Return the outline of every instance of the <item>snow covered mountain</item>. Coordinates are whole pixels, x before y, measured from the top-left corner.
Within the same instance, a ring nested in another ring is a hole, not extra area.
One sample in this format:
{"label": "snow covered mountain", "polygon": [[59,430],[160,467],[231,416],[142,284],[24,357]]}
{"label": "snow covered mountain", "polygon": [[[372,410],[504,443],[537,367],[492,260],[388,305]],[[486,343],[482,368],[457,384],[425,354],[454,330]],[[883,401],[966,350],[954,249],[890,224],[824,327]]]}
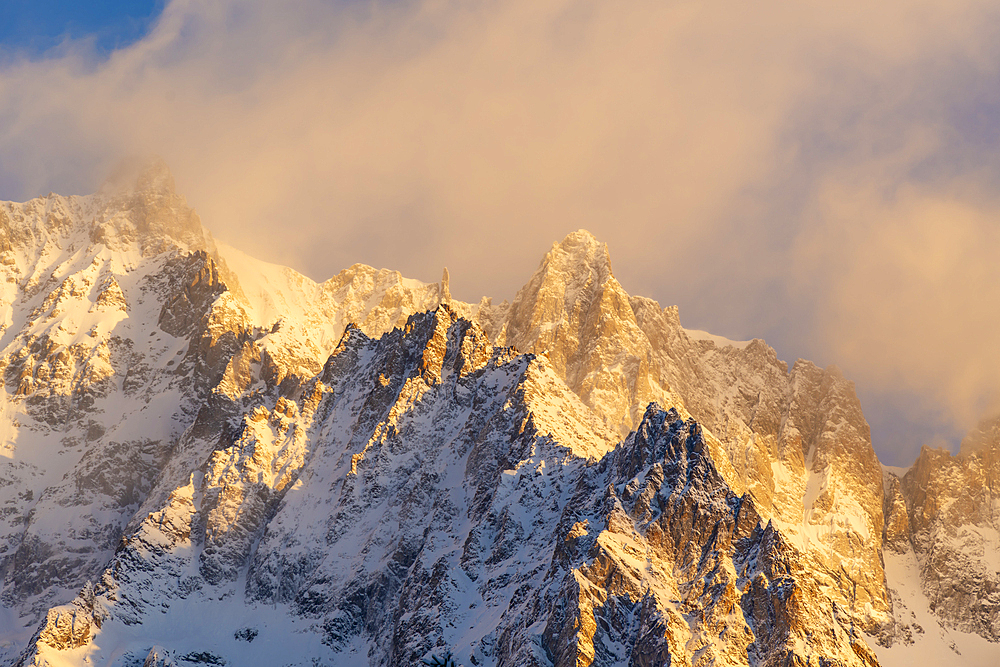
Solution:
{"label": "snow covered mountain", "polygon": [[677,309],[626,293],[613,275],[606,247],[583,230],[554,245],[513,302],[466,304],[450,298],[447,275],[431,285],[358,264],[322,284],[213,242],[160,163],[130,182],[90,195],[0,204],[0,366],[3,372],[0,460],[0,660],[15,665],[410,665],[450,650],[463,665],[793,665],[996,664],[1000,657],[1000,525],[996,522],[1000,421],[983,424],[957,457],[927,449],[907,472],[880,467],[853,385],[837,371],[799,360],[790,370],[763,341],[737,342],[682,328]]}

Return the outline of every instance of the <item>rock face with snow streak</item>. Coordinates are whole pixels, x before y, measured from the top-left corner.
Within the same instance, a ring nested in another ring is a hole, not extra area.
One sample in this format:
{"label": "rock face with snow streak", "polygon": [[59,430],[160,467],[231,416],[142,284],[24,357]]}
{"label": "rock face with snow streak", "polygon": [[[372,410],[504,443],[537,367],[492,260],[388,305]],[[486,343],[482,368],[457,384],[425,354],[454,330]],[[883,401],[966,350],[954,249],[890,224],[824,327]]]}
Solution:
{"label": "rock face with snow streak", "polygon": [[949,452],[924,447],[915,464],[900,478],[893,479],[905,504],[906,516],[900,519],[900,534],[906,538],[899,549],[903,554],[910,550],[918,563],[922,587],[928,599],[930,609],[946,627],[983,636],[995,642],[1000,641],[1000,475],[1000,419],[985,421],[967,437],[958,456],[952,456]]}
{"label": "rock face with snow streak", "polygon": [[[451,298],[447,269],[440,284],[422,283],[357,264],[322,284],[214,243],[158,164],[127,183],[111,184],[95,196],[2,205],[0,268],[12,276],[3,288],[4,465],[0,492],[4,581],[0,659],[22,665],[88,664],[139,665],[262,664],[407,665],[450,650],[467,665],[870,665],[904,647],[918,626],[902,619],[894,572],[882,567],[902,553],[921,560],[930,603],[954,625],[993,639],[989,572],[974,568],[975,545],[941,539],[956,527],[954,485],[936,486],[940,469],[966,484],[985,479],[986,444],[953,464],[929,456],[900,480],[879,467],[853,386],[837,371],[800,361],[790,370],[764,342],[737,343],[681,327],[677,309],[627,294],[613,276],[606,247],[581,230],[555,245],[512,304],[466,304]],[[976,534],[986,539],[988,492],[972,502]],[[949,582],[934,577],[945,566],[969,565]]]}
{"label": "rock face with snow streak", "polygon": [[578,231],[554,245],[530,280],[518,293],[512,304],[494,307],[495,313],[483,314],[493,328],[486,331],[499,343],[513,346],[522,351],[545,355],[570,388],[611,427],[624,436],[637,424],[647,404],[662,397],[676,398],[659,385],[651,348],[634,315],[627,295],[612,274],[607,248],[587,232]]}
{"label": "rock face with snow streak", "polygon": [[673,406],[698,420],[708,432],[715,462],[727,483],[738,492],[750,491],[765,519],[774,519],[809,558],[841,613],[873,632],[891,619],[880,559],[883,519],[882,473],[870,441],[870,433],[852,384],[834,367],[824,370],[802,360],[790,370],[764,342],[735,343],[683,330],[675,307],[663,309],[653,300],[628,296],[613,276],[606,246],[582,230],[553,246],[533,276],[509,306],[493,307],[487,316],[497,338],[522,350],[545,355],[584,402],[622,435],[635,427],[649,400]]}
{"label": "rock face with snow streak", "polygon": [[[652,403],[638,429],[598,467],[589,470],[563,515],[575,520],[555,561],[571,571],[555,607],[561,615],[546,627],[553,632],[553,664],[745,664],[778,665],[819,658],[835,664],[872,664],[876,659],[858,635],[827,604],[801,554],[771,522],[763,523],[749,492],[737,497],[716,469],[698,423],[681,420],[676,411],[664,412]],[[818,624],[827,632],[815,632]]]}
{"label": "rock face with snow streak", "polygon": [[[154,169],[146,178],[147,189],[88,197],[57,197],[0,206],[0,234],[4,239],[3,347],[0,358],[3,373],[4,445],[7,456],[2,462],[4,516],[0,528],[0,553],[4,560],[3,602],[35,616],[103,570],[126,524],[149,489],[176,436],[190,419],[196,398],[191,389],[212,374],[217,341],[207,330],[214,313],[226,307],[209,237],[194,214],[170,188],[169,175]],[[228,335],[238,335],[239,327],[227,322]],[[152,407],[152,415],[139,414]]]}
{"label": "rock face with snow streak", "polygon": [[[23,642],[54,603],[68,601],[90,580],[96,582],[145,503],[170,495],[158,489],[165,469],[184,468],[201,453],[187,451],[185,432],[214,431],[237,413],[239,392],[230,388],[240,381],[278,384],[288,375],[313,376],[329,351],[309,347],[323,344],[323,335],[339,337],[344,325],[336,321],[288,344],[274,321],[262,330],[256,311],[195,214],[173,190],[173,180],[162,165],[154,165],[130,183],[109,185],[98,194],[85,197],[49,197],[22,204],[0,203],[0,293],[2,441],[0,447],[0,553],[3,581],[0,599],[7,610],[13,642]],[[366,268],[353,274],[342,274],[331,298],[349,312],[361,303],[374,305],[370,324],[374,334],[392,328],[399,318],[394,309],[435,305],[439,286],[425,285]],[[312,297],[308,283],[291,297]]]}
{"label": "rock face with snow streak", "polygon": [[[49,644],[52,622],[44,624],[23,664],[39,663],[56,648],[107,656],[104,637],[120,642],[189,600],[210,608],[213,601],[241,595],[254,610],[279,608],[319,635],[328,663],[406,665],[436,650],[456,646],[459,658],[496,665],[641,664],[751,664],[783,664],[797,656],[822,656],[845,665],[866,665],[865,644],[835,617],[777,528],[762,523],[749,495],[736,496],[717,472],[697,424],[651,405],[638,431],[611,452],[615,438],[542,359],[491,346],[481,329],[442,306],[375,340],[350,328],[317,377],[290,398],[280,397],[244,412],[239,427],[208,451],[205,462],[130,534],[93,590],[82,625],[101,626],[85,646]],[[811,631],[818,618],[831,627],[827,634]],[[180,638],[153,636],[160,646]]]}

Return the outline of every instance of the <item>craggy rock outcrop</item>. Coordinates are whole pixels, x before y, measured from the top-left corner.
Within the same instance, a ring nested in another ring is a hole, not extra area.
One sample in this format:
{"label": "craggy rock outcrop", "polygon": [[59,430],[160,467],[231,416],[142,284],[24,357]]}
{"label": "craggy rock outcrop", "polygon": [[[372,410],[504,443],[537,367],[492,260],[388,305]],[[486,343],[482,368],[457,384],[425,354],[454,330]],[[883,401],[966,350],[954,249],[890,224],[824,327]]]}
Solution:
{"label": "craggy rock outcrop", "polygon": [[[790,370],[763,341],[735,342],[681,327],[677,309],[625,293],[612,274],[606,247],[581,230],[554,246],[512,304],[468,304],[452,299],[447,269],[439,283],[425,284],[358,264],[322,284],[216,244],[174,188],[169,172],[158,163],[92,195],[0,204],[0,454],[0,556],[3,614],[17,626],[0,638],[0,661],[9,664],[195,665],[199,664],[406,665],[449,652],[463,665],[875,665],[878,652],[933,644],[958,652],[944,626],[998,640],[995,501],[998,423],[983,424],[957,458],[930,450],[901,478],[878,464],[854,386],[837,371],[799,360]],[[922,600],[938,616],[941,633],[916,615]]]}
{"label": "craggy rock outcrop", "polygon": [[774,520],[815,564],[836,602],[862,626],[873,632],[890,620],[890,606],[880,559],[883,525],[883,475],[871,445],[870,432],[853,387],[834,366],[825,370],[800,359],[790,370],[763,341],[735,342],[683,329],[675,306],[664,309],[650,299],[629,296],[613,276],[606,246],[581,229],[554,246],[510,305],[483,304],[478,315],[498,341],[547,357],[555,369],[588,406],[623,435],[636,426],[648,402],[657,401],[699,421],[707,431],[706,440],[719,471],[736,493],[750,492],[763,517]]}
{"label": "craggy rock outcrop", "polygon": [[958,456],[953,456],[946,451],[923,448],[916,462],[902,478],[900,486],[906,505],[910,541],[919,565],[923,589],[936,616],[948,627],[980,635],[1000,643],[1000,535],[1000,517],[996,511],[1000,501],[1000,419],[983,422],[965,441]]}
{"label": "craggy rock outcrop", "polygon": [[[576,520],[566,531],[562,550],[552,561],[562,566],[550,573],[565,580],[546,630],[554,665],[601,664],[774,664],[820,659],[835,664],[874,664],[874,659],[861,639],[828,607],[801,555],[771,523],[763,524],[749,494],[737,497],[717,471],[698,424],[651,405],[637,431],[595,468],[588,470],[564,514],[564,525]],[[815,633],[816,622],[825,624],[829,632]]]}
{"label": "craggy rock outcrop", "polygon": [[[281,386],[291,391],[318,372],[330,350],[317,349],[298,327],[268,321],[265,326],[197,216],[174,191],[169,172],[159,163],[127,181],[110,184],[100,193],[86,197],[51,196],[22,204],[0,203],[0,312],[3,439],[0,443],[0,600],[16,624],[13,643],[0,640],[0,663],[8,660],[52,606],[69,602],[88,580],[97,582],[125,536],[135,529],[148,507],[160,505],[233,429],[247,395]],[[440,287],[403,280],[396,274],[359,267],[324,291],[326,311],[348,311],[390,330],[400,315],[370,316],[367,310],[388,313],[438,303]],[[312,293],[295,295],[299,302],[311,303]]]}
{"label": "craggy rock outcrop", "polygon": [[[830,664],[861,665],[870,657],[845,614],[820,593],[806,560],[771,523],[762,523],[749,495],[736,496],[713,464],[698,423],[651,405],[637,431],[615,449],[614,437],[542,359],[491,346],[482,330],[445,307],[409,318],[407,325],[376,340],[349,328],[321,373],[291,399],[281,397],[243,413],[238,430],[221,440],[199,469],[130,533],[94,591],[103,634],[92,639],[93,651],[102,656],[104,637],[119,637],[191,599],[207,609],[235,594],[259,609],[280,608],[321,635],[325,659],[338,664],[362,648],[365,662],[405,666],[436,651],[452,650],[463,660],[500,665],[657,664],[786,664],[790,660],[827,660]],[[227,658],[239,663],[243,647],[235,626]],[[25,665],[56,648],[39,639]],[[182,643],[174,654],[221,648]],[[815,633],[815,623],[830,624],[827,632]]]}

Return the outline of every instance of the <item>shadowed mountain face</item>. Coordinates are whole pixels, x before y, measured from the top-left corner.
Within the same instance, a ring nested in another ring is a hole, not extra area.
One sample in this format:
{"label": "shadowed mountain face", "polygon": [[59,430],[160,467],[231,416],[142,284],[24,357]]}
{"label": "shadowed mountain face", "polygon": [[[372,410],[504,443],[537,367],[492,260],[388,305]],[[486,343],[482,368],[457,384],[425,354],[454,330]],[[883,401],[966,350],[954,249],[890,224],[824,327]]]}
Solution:
{"label": "shadowed mountain face", "polygon": [[0,554],[3,570],[0,657],[19,665],[161,664],[408,665],[451,650],[460,665],[888,665],[961,652],[968,664],[993,664],[999,655],[996,592],[996,425],[984,424],[959,458],[927,450],[901,479],[879,466],[853,385],[836,370],[798,361],[790,370],[763,341],[735,342],[682,328],[676,308],[626,294],[614,278],[606,247],[583,230],[554,245],[512,304],[451,300],[447,282],[425,284],[358,264],[322,284],[215,244],[160,164],[113,182],[96,195],[0,204],[2,416],[0,420]]}

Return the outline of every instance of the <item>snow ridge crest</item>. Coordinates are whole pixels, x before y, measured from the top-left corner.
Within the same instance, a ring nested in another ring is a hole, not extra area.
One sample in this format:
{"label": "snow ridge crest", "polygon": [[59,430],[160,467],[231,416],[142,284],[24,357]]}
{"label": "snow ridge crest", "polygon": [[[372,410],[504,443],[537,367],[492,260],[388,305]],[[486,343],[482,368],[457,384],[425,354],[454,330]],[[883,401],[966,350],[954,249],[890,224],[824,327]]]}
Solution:
{"label": "snow ridge crest", "polygon": [[[963,499],[954,490],[990,482],[997,459],[988,443],[956,460],[927,454],[901,480],[881,471],[854,388],[837,370],[799,362],[790,370],[763,341],[742,344],[682,329],[677,309],[627,294],[612,273],[607,247],[582,229],[555,244],[511,304],[465,304],[451,297],[448,272],[429,285],[358,264],[322,283],[215,245],[161,163],[129,172],[97,194],[0,205],[0,273],[3,376],[0,545],[6,575],[1,599],[16,628],[0,655],[23,664],[254,664],[407,664],[448,652],[465,665],[805,664],[873,665],[923,641],[900,603],[897,560],[903,558],[933,598],[951,642],[992,638],[991,588],[963,598],[954,593],[993,575],[967,566],[970,552],[992,553],[991,495]],[[181,631],[188,618],[211,620],[212,633]],[[939,577],[933,562],[957,564],[958,579]]]}

